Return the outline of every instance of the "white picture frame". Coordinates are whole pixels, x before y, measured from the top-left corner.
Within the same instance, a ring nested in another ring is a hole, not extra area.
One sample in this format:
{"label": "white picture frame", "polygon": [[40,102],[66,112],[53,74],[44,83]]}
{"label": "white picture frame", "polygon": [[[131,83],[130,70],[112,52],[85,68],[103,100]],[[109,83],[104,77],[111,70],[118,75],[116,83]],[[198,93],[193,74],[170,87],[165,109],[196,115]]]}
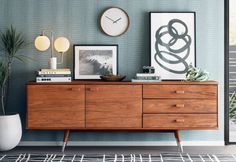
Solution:
{"label": "white picture frame", "polygon": [[162,80],[184,80],[189,65],[191,64],[196,67],[196,28],[195,12],[150,12],[150,39],[151,45],[150,43],[151,50],[150,48],[151,54],[151,66],[153,66],[157,75],[161,76]]}

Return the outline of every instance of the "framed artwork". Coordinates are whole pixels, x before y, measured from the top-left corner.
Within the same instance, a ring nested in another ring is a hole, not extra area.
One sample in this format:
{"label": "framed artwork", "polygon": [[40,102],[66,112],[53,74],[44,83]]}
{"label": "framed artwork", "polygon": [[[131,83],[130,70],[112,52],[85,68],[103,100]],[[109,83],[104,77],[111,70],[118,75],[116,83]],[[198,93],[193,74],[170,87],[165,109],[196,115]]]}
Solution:
{"label": "framed artwork", "polygon": [[196,39],[195,24],[196,26],[195,19],[195,12],[150,12],[150,21],[151,55],[151,64],[155,69],[157,75],[160,75],[163,80],[180,80],[185,79],[185,75],[188,69],[189,63],[196,67]]}
{"label": "framed artwork", "polygon": [[112,74],[117,75],[118,71],[117,70],[117,65],[118,49],[118,45],[74,45],[74,79],[100,79],[100,76],[106,74]]}

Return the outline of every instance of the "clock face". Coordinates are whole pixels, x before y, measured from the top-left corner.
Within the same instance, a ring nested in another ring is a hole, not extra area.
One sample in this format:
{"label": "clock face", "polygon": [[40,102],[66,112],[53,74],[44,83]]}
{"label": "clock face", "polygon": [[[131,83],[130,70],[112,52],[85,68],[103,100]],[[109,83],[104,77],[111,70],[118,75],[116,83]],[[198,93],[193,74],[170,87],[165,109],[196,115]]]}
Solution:
{"label": "clock face", "polygon": [[111,36],[118,36],[124,34],[128,29],[130,21],[129,18],[128,14],[123,10],[119,8],[117,8],[113,7],[115,8],[110,8],[105,11],[102,15],[100,20],[100,24],[103,31],[107,34]]}

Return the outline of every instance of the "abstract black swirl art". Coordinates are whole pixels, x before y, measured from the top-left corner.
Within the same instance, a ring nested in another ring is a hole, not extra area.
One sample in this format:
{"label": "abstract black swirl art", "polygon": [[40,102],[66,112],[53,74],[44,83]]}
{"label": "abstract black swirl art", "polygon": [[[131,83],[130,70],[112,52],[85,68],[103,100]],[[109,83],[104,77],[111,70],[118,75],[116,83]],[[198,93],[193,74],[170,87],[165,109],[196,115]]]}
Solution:
{"label": "abstract black swirl art", "polygon": [[152,52],[151,56],[151,60],[152,66],[154,66],[158,75],[159,75],[164,79],[184,79],[186,73],[188,69],[189,64],[195,65],[195,13],[151,13],[151,47],[152,45],[151,52]]}

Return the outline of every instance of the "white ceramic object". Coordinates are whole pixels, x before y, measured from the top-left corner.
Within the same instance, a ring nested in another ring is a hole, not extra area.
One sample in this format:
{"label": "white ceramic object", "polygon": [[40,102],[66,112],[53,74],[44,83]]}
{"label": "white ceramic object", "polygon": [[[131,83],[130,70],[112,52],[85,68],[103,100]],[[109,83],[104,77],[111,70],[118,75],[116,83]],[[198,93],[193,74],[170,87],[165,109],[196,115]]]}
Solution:
{"label": "white ceramic object", "polygon": [[5,151],[10,150],[17,146],[19,143],[21,139],[22,135],[22,127],[20,118],[19,114],[14,114],[16,115],[8,115],[0,116],[0,151]]}
{"label": "white ceramic object", "polygon": [[49,61],[50,70],[51,69],[57,69],[57,57],[51,57]]}

